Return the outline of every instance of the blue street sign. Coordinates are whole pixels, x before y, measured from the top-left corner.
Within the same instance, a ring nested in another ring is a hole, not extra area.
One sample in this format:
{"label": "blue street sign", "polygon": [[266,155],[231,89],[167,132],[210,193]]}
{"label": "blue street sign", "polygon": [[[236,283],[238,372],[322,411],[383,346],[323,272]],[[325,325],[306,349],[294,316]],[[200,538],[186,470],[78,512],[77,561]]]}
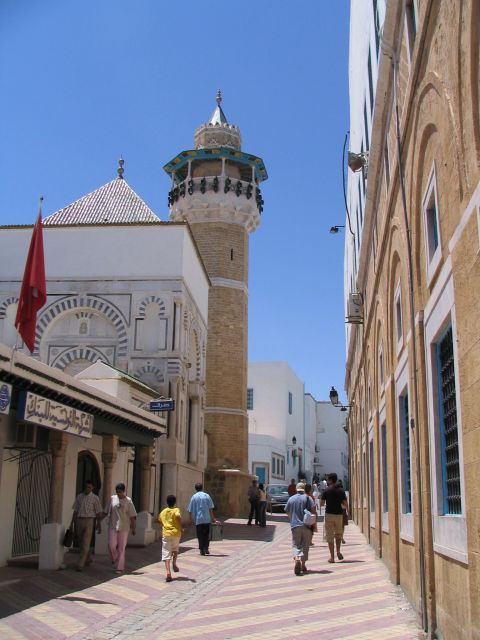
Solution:
{"label": "blue street sign", "polygon": [[149,410],[153,412],[169,411],[173,411],[175,407],[175,401],[169,397],[165,399],[161,399],[149,402]]}

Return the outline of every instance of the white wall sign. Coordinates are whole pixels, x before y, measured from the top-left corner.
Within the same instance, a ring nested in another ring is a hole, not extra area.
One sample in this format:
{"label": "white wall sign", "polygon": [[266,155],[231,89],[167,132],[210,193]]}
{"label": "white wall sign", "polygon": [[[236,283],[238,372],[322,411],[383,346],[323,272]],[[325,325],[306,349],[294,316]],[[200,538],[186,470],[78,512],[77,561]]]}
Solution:
{"label": "white wall sign", "polygon": [[8,414],[10,409],[11,400],[12,392],[12,387],[9,383],[0,382],[0,414]]}
{"label": "white wall sign", "polygon": [[76,435],[84,437],[91,438],[93,431],[93,415],[42,397],[30,392],[25,392],[20,401],[18,412],[18,420],[36,424],[48,428],[59,430]]}

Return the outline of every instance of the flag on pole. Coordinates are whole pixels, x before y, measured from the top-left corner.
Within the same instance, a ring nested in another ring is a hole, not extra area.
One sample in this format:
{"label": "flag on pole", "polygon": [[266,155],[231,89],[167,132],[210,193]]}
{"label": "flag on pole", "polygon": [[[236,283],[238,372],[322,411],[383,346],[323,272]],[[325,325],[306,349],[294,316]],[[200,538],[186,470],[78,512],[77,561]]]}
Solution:
{"label": "flag on pole", "polygon": [[15,322],[15,326],[30,351],[34,351],[37,312],[46,303],[46,288],[42,225],[42,214],[41,209],[43,198],[40,198],[40,205],[37,220],[34,227],[24,273]]}

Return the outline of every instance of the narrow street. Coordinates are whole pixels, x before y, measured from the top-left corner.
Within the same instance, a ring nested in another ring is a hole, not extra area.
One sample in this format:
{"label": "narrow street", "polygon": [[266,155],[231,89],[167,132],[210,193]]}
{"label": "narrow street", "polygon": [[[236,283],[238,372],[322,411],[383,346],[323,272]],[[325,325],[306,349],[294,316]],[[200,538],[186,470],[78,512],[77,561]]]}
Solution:
{"label": "narrow street", "polygon": [[413,610],[400,589],[392,584],[383,563],[377,559],[356,526],[351,523],[347,528],[343,562],[327,563],[328,552],[320,531],[314,538],[307,575],[295,577],[291,560],[289,526],[284,516],[275,514],[269,518],[266,529],[247,527],[244,521],[232,519],[224,524],[224,541],[211,544],[211,556],[201,557],[196,547],[196,541],[188,538],[182,544],[178,563],[180,570],[172,583],[166,584],[163,563],[158,562],[162,547],[158,542],[143,549],[127,549],[127,574],[120,576],[113,575],[108,559],[103,557],[82,573],[72,571],[75,555],[67,554],[68,569],[55,572],[39,572],[33,569],[0,568],[0,638],[7,640],[39,639],[106,640],[113,638],[197,639],[222,640],[231,639],[256,640],[304,637],[327,639],[399,639],[410,640],[422,638]]}

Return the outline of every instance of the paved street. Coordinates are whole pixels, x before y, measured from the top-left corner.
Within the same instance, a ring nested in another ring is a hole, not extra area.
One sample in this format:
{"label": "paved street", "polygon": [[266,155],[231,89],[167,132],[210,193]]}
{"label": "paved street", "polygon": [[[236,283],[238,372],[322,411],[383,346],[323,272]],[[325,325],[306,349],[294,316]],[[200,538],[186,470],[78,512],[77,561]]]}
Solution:
{"label": "paved street", "polygon": [[32,569],[5,568],[0,570],[0,637],[4,639],[101,640],[134,638],[205,639],[279,640],[300,637],[366,640],[383,638],[412,640],[423,637],[417,626],[414,612],[400,590],[391,583],[383,564],[374,555],[355,525],[351,524],[346,529],[345,560],[332,565],[327,563],[328,552],[319,532],[315,537],[308,566],[309,574],[298,577],[294,575],[290,551],[289,525],[281,514],[270,517],[266,528],[248,527],[240,520],[228,520],[224,526],[225,540],[212,544],[210,557],[200,557],[194,540],[188,539],[182,544],[179,562],[180,571],[171,584],[166,584],[163,563],[158,562],[161,550],[158,542],[145,549],[127,549],[127,574],[120,576],[113,575],[107,558],[101,558],[81,574],[71,570],[76,556],[68,554],[69,569],[57,572],[39,572]]}

